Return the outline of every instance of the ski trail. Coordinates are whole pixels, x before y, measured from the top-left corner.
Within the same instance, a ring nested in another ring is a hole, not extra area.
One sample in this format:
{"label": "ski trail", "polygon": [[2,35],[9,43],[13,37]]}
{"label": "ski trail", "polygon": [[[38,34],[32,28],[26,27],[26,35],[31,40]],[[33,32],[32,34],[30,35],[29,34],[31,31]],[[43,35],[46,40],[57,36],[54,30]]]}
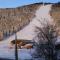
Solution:
{"label": "ski trail", "polygon": [[[23,39],[32,40],[37,34],[35,31],[36,27],[41,27],[45,26],[40,23],[42,23],[46,25],[46,22],[48,22],[48,24],[53,24],[53,20],[50,15],[51,7],[53,5],[41,5],[43,6],[39,7],[39,10],[38,8],[35,14],[36,15],[28,25],[18,32],[17,33],[17,39]],[[10,41],[15,39],[15,35],[10,36],[8,39],[7,39],[3,41],[0,42],[0,49],[3,49],[1,50],[0,51],[0,57],[5,57],[5,58],[9,57],[10,58],[14,58],[14,54],[13,56],[14,52],[14,50],[9,50],[8,47],[9,49],[10,44],[9,46]],[[20,53],[22,57],[22,55],[27,56],[25,55],[21,53]],[[29,55],[31,58],[31,56],[28,52],[27,55]],[[4,49],[8,49],[8,51],[7,53],[7,50]],[[39,21],[40,21],[40,22],[39,23]]]}
{"label": "ski trail", "polygon": [[[46,25],[46,22],[48,22],[49,24],[52,24],[53,21],[53,19],[51,18],[51,16],[50,16],[51,7],[52,5],[42,5],[41,7],[38,8],[35,14],[37,16],[32,19],[32,21],[25,27],[21,30],[19,32],[17,32],[17,39],[27,39],[27,40],[32,40],[38,34],[35,32],[36,27],[43,27],[44,25],[41,24],[40,22],[44,23]],[[0,45],[3,45],[3,44],[8,45],[10,43],[10,41],[15,39],[15,36],[13,35],[8,38],[8,39],[5,40],[4,41],[0,42]],[[41,21],[39,22],[39,21]]]}
{"label": "ski trail", "polygon": [[[18,37],[18,39],[27,39],[27,40],[32,40],[38,34],[35,32],[36,27],[43,27],[44,25],[47,25],[47,21],[49,24],[54,24],[52,23],[53,22],[53,19],[51,17],[49,13],[50,13],[50,10],[51,10],[51,5],[43,5],[41,7],[40,6],[38,10],[36,11],[36,13],[35,13],[36,16],[35,18],[33,18],[33,20],[30,22],[31,23],[22,30],[20,32],[17,32],[17,37]],[[40,24],[43,23],[44,25]],[[39,22],[39,21],[41,21]],[[40,22],[41,22],[41,23]]]}

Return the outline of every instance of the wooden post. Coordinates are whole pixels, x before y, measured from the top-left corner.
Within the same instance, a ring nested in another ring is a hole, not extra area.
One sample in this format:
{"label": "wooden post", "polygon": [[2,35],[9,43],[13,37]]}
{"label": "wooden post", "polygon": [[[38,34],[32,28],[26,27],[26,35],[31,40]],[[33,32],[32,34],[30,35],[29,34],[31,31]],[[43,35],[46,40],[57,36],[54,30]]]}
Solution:
{"label": "wooden post", "polygon": [[18,60],[18,54],[17,43],[17,36],[15,32],[15,60]]}

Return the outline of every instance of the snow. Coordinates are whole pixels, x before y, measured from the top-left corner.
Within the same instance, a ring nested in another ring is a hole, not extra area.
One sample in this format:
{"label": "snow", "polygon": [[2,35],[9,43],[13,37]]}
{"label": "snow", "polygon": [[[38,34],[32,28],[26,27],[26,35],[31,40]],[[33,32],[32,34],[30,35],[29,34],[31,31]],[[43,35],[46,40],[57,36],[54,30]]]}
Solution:
{"label": "snow", "polygon": [[14,59],[15,58],[14,54],[14,50],[4,49],[0,49],[0,58],[5,58]]}
{"label": "snow", "polygon": [[[11,59],[15,59],[15,52],[14,51],[16,50],[12,49],[0,49],[0,58],[6,58]],[[21,59],[32,59],[31,53],[30,49],[19,49],[18,52],[18,58]]]}
{"label": "snow", "polygon": [[58,35],[57,40],[55,44],[60,44],[60,35],[59,37]]}
{"label": "snow", "polygon": [[[15,50],[14,49],[15,45],[11,50],[10,48],[10,44],[9,44],[12,39],[16,39],[15,38],[14,34],[13,36],[9,37],[10,38],[0,42],[0,58],[6,58],[11,59],[15,59]],[[18,58],[23,60],[26,59],[31,59],[32,58],[31,54],[31,50],[29,49],[18,49],[18,55],[19,57]],[[33,49],[32,50],[33,52]]]}
{"label": "snow", "polygon": [[[49,24],[52,24],[53,20],[50,15],[49,13],[51,9],[51,6],[53,5],[42,5],[41,8],[40,6],[38,10],[37,8],[36,14],[35,12],[36,17],[34,17],[30,23],[25,27],[23,28],[25,29],[23,29],[18,32],[17,33],[17,39],[26,39],[24,40],[28,39],[26,40],[32,40],[37,34],[35,31],[36,27],[41,27],[45,26],[40,23],[44,23],[46,25],[47,20]],[[0,57],[2,58],[6,58],[15,59],[14,53],[15,55],[14,51],[16,51],[14,49],[10,49],[9,47],[10,45],[10,41],[15,39],[15,35],[10,36],[7,40],[6,38],[5,40],[0,42]],[[31,59],[32,58],[31,53],[34,49],[30,50],[31,49],[19,49],[18,51],[19,59]],[[39,23],[39,21],[40,21],[40,22]]]}
{"label": "snow", "polygon": [[[50,17],[50,13],[52,5],[52,4],[49,5],[44,5],[39,8],[36,12],[36,17],[38,21],[39,19],[40,23],[38,24],[42,23],[46,25],[48,21],[49,24],[53,24],[53,20],[51,16]],[[40,26],[42,26],[41,24]]]}
{"label": "snow", "polygon": [[[32,40],[37,34],[35,31],[36,27],[42,27],[48,23],[49,24],[54,24],[52,23],[53,21],[53,20],[50,15],[49,13],[51,9],[51,6],[53,5],[43,5],[40,7],[39,8],[36,12],[36,14],[35,12],[36,17],[34,17],[30,23],[29,22],[29,26],[28,24],[24,29],[20,30],[17,34],[18,35],[18,39],[23,39]],[[39,23],[39,21],[40,21],[40,22]],[[44,24],[41,24],[42,23]]]}

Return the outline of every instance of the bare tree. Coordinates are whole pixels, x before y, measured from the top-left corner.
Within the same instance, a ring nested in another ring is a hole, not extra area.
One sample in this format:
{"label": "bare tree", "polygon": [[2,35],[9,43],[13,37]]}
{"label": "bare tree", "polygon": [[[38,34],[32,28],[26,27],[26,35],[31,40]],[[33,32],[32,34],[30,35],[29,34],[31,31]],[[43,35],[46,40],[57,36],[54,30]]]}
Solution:
{"label": "bare tree", "polygon": [[36,55],[40,57],[43,56],[44,56],[46,60],[56,60],[55,51],[55,43],[57,39],[57,37],[56,26],[48,24],[47,22],[45,26],[44,24],[44,27],[40,28],[41,27],[36,27],[36,32],[38,32],[37,36],[38,38],[38,43],[36,43]]}

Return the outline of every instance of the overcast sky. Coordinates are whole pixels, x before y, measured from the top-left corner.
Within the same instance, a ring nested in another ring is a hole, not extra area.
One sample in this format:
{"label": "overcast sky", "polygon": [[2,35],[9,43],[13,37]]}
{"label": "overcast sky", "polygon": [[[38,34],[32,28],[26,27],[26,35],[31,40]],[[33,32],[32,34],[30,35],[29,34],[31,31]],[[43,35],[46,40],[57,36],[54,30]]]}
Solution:
{"label": "overcast sky", "polygon": [[0,8],[8,8],[15,7],[19,6],[26,5],[34,3],[40,2],[44,1],[42,2],[50,2],[55,3],[60,1],[60,0],[0,0]]}

